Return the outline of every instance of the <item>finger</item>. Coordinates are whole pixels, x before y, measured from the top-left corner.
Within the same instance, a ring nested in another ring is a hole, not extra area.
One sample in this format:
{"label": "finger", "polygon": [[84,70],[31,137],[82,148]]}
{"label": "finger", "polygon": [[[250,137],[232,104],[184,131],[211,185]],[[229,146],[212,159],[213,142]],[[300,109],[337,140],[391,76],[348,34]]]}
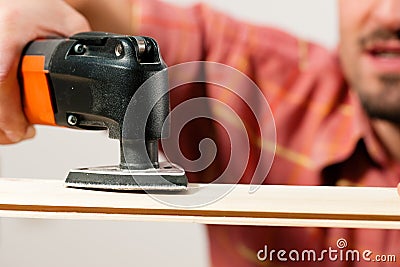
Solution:
{"label": "finger", "polygon": [[75,34],[75,33],[91,31],[91,29],[90,25],[88,21],[82,14],[78,12],[70,6],[66,5],[65,13],[66,12],[68,12],[68,14],[71,14],[71,18],[67,21],[64,22],[67,24],[66,28],[64,23],[64,30],[63,32],[65,36],[69,36]]}
{"label": "finger", "polygon": [[0,81],[0,128],[5,135],[9,140],[9,141],[14,143],[23,140],[27,135],[31,135],[31,133],[28,134],[28,130],[29,124],[24,115],[22,109],[21,105],[19,85],[16,76],[18,64],[14,63],[8,74]]}
{"label": "finger", "polygon": [[[38,35],[39,36],[45,37],[51,33],[62,36],[70,36],[76,33],[89,31],[91,30],[90,25],[86,18],[81,14],[63,1],[58,1],[59,8],[57,8],[58,12],[47,14],[48,19],[47,22],[39,20],[41,22],[40,27],[38,27],[39,32],[36,33],[36,39]],[[49,1],[55,1],[51,0]]]}
{"label": "finger", "polygon": [[[9,144],[13,144],[16,142],[11,141],[5,133],[1,130],[0,131],[0,144],[4,145]],[[25,139],[30,139],[34,137],[36,133],[36,132],[35,128],[31,125],[29,125],[27,129],[26,134],[24,138]]]}

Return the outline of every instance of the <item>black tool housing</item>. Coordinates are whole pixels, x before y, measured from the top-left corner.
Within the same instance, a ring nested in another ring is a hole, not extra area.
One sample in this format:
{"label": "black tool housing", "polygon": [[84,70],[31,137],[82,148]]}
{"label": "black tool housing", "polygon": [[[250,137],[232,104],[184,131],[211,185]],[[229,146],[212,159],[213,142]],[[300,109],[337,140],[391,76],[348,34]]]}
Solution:
{"label": "black tool housing", "polygon": [[[161,58],[158,45],[152,38],[128,36],[98,32],[89,32],[75,35],[62,42],[56,47],[48,65],[50,83],[53,89],[55,120],[58,125],[76,128],[96,130],[109,129],[109,137],[117,139],[122,139],[122,126],[127,109],[132,97],[138,89],[148,78],[166,68],[165,64]],[[140,99],[144,102],[156,103],[147,119],[145,140],[160,140],[163,125],[169,113],[168,76],[164,75],[165,80],[156,84],[149,89],[153,91],[145,95],[147,99]],[[140,135],[130,137],[131,139],[143,139]],[[161,99],[150,99],[161,95]]]}

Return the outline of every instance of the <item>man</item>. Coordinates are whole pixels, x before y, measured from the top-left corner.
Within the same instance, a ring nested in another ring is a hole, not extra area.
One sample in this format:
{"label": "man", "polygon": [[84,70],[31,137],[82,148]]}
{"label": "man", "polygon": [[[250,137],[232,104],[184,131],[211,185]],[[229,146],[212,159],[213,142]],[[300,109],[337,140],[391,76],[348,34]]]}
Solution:
{"label": "man", "polygon": [[[339,0],[340,30],[339,62],[338,57],[317,46],[270,28],[251,25],[234,20],[203,5],[183,9],[157,1],[95,1],[73,0],[67,1],[88,19],[93,29],[153,36],[158,40],[165,60],[169,66],[188,61],[205,60],[227,64],[247,74],[259,87],[268,100],[275,118],[277,131],[277,146],[276,157],[266,183],[276,184],[394,186],[399,182],[400,170],[400,128],[400,0]],[[254,266],[266,264],[257,258],[257,253],[267,245],[270,249],[302,252],[311,249],[321,252],[330,248],[339,251],[337,240],[345,239],[350,249],[373,252],[367,259],[348,261],[323,257],[323,266],[364,266],[369,258],[369,266],[379,265],[375,256],[397,254],[400,246],[400,231],[377,230],[223,226],[209,226],[210,248],[213,266]],[[88,29],[86,21],[62,1],[38,0],[28,8],[29,0],[0,1],[0,55],[2,59],[0,70],[0,143],[13,143],[33,136],[34,132],[25,120],[21,111],[15,74],[20,51],[27,41],[38,37],[57,34],[67,35]],[[197,86],[196,90],[185,88],[177,95],[172,95],[174,106],[192,97],[204,96],[221,100],[234,108],[244,121],[249,120],[246,126],[250,136],[251,155],[241,182],[249,182],[255,169],[260,151],[258,126],[268,128],[270,121],[255,126],[245,106],[233,95],[224,94],[209,85]],[[183,150],[192,157],[200,156],[189,147],[210,133],[222,151],[207,171],[191,174],[190,179],[200,181],[216,178],[224,170],[229,154],[224,151],[229,144],[220,128],[215,124],[202,121],[184,133],[182,138]],[[274,266],[289,266],[298,264],[294,253],[293,258],[286,261],[275,258],[268,263]],[[299,264],[310,266],[322,263],[312,259]],[[233,160],[240,160],[240,156],[233,155]]]}

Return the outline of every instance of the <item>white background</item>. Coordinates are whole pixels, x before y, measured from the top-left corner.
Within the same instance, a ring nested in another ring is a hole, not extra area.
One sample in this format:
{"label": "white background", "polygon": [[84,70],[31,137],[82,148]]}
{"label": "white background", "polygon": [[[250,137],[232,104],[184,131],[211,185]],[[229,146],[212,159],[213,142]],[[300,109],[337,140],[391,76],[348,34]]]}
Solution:
{"label": "white background", "polygon": [[[207,242],[204,226],[189,224],[125,222],[70,221],[30,220],[26,219],[0,219],[0,266],[13,267],[29,266],[34,267],[73,266],[77,267],[128,266],[183,266],[204,267],[208,266],[207,253]],[[0,146],[0,177],[19,177],[57,179],[63,180],[69,169],[76,167],[118,164],[118,143],[107,139],[105,134],[44,127],[37,127],[38,131],[37,136],[34,140],[11,146]],[[206,0],[209,4],[234,16],[254,23],[274,25],[334,49],[337,42],[336,0],[249,0],[243,1],[221,0]],[[189,0],[168,0],[175,3],[187,5],[197,1]]]}

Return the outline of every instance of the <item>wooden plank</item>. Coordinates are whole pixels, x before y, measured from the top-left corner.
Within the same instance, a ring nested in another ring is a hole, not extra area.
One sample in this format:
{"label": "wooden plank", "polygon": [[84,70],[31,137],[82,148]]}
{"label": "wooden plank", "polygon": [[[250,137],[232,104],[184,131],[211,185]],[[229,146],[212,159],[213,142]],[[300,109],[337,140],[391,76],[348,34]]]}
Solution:
{"label": "wooden plank", "polygon": [[119,193],[65,188],[61,180],[12,179],[0,178],[0,217],[31,218],[99,220],[124,220],[190,222],[208,224],[281,226],[363,228],[400,229],[400,199],[395,188],[316,187],[300,186],[262,186],[254,193],[249,193],[250,186],[246,185],[212,185],[192,184],[186,193],[160,193],[156,194],[134,193]]}

